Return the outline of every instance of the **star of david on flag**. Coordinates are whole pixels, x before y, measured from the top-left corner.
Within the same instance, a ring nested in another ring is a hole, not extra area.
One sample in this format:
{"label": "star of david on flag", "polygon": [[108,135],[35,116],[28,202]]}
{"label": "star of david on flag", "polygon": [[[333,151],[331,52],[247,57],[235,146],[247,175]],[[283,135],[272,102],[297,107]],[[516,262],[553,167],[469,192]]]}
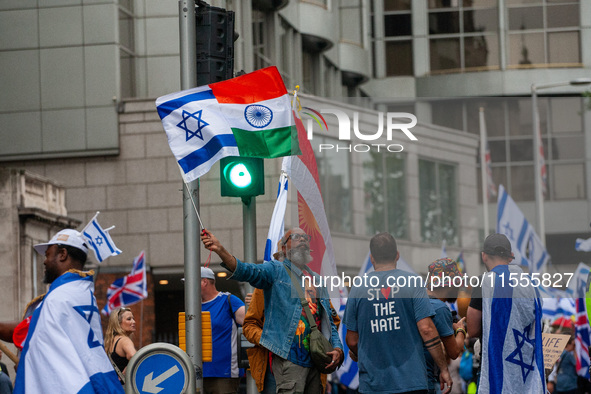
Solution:
{"label": "star of david on flag", "polygon": [[117,248],[110,235],[109,232],[114,226],[107,229],[103,229],[98,222],[97,219],[99,212],[98,212],[82,231],[82,234],[91,247],[99,263],[111,256],[119,255],[122,251]]}
{"label": "star of david on flag", "polygon": [[[524,328],[523,333],[513,328],[513,334],[516,346],[515,350],[506,358],[506,361],[510,362],[519,366],[521,370],[523,381],[525,383],[530,372],[534,370],[534,359],[535,339],[530,337],[530,333],[532,326],[531,324]],[[527,342],[531,347],[525,352],[524,346]]]}
{"label": "star of david on flag", "polygon": [[130,274],[115,280],[110,286],[107,291],[107,303],[101,312],[105,315],[109,315],[111,311],[117,308],[132,305],[148,297],[146,275],[145,254],[143,250],[134,260],[132,270]]}
{"label": "star of david on flag", "polygon": [[202,120],[202,110],[197,111],[193,113],[188,112],[184,110],[182,112],[182,120],[176,126],[186,131],[186,142],[190,141],[194,136],[202,140],[203,140],[202,129],[210,124]]}
{"label": "star of david on flag", "polygon": [[73,309],[88,322],[89,326],[89,331],[87,340],[89,348],[97,347],[102,345],[101,341],[97,337],[92,329],[91,323],[94,313],[99,313],[97,306],[95,302],[95,298],[93,293],[91,290],[90,294],[91,302],[89,305],[82,305],[74,306]]}

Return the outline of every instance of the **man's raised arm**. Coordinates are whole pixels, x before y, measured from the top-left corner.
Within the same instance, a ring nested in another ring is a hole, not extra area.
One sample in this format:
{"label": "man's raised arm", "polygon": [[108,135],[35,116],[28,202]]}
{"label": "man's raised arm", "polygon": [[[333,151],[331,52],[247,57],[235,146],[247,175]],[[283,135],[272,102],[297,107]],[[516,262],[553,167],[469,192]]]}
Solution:
{"label": "man's raised arm", "polygon": [[205,229],[204,228],[201,234],[201,239],[203,244],[205,248],[216,253],[220,258],[229,271],[234,272],[236,268],[237,264],[236,258],[225,249],[223,245],[219,241],[212,233]]}

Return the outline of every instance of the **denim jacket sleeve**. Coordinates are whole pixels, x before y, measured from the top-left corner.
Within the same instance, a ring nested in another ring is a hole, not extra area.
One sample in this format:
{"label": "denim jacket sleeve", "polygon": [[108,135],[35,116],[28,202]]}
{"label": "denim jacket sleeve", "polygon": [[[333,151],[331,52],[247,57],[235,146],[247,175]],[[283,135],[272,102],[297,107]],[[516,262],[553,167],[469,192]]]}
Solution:
{"label": "denim jacket sleeve", "polygon": [[331,343],[335,348],[339,348],[343,351],[343,346],[341,342],[339,334],[335,324],[332,318],[333,317],[330,317],[331,329]]}
{"label": "denim jacket sleeve", "polygon": [[[275,267],[272,263],[268,262],[261,264],[245,263],[236,258],[237,267],[230,278],[239,281],[247,282],[256,288],[265,289],[269,288],[273,285]],[[221,266],[224,266],[223,262]]]}

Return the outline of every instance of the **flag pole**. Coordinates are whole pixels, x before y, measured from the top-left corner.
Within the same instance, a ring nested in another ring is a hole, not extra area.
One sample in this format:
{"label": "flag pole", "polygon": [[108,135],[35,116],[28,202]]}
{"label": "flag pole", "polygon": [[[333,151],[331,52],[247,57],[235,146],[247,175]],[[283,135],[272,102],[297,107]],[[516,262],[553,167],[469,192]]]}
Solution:
{"label": "flag pole", "polygon": [[183,183],[189,196],[194,209],[198,220],[201,227],[201,229],[205,229],[205,228],[200,217],[195,201],[194,201],[192,193],[189,192],[189,188],[187,184],[184,180],[184,177],[183,179]]}
{"label": "flag pole", "polygon": [[488,179],[487,175],[485,151],[486,149],[486,128],[484,116],[484,108],[480,106],[479,113],[480,135],[480,153],[481,175],[481,183],[482,201],[484,217],[484,237],[486,237],[490,230],[489,222],[488,201]]}
{"label": "flag pole", "polygon": [[532,106],[532,119],[534,150],[534,166],[535,204],[538,230],[538,234],[544,247],[546,245],[544,207],[544,199],[541,175],[541,154],[540,150],[543,149],[541,142],[540,121],[538,112],[537,97],[537,88],[535,84],[531,84]]}
{"label": "flag pole", "polygon": [[0,349],[3,353],[7,355],[10,360],[17,366],[18,366],[19,360],[19,358],[11,352],[9,348],[1,342],[0,343]]}

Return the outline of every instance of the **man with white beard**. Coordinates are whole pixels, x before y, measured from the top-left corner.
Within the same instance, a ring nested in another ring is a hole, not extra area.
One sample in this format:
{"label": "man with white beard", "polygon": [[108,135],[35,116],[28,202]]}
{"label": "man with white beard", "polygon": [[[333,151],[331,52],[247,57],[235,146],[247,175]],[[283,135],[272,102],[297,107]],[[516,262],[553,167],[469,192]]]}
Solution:
{"label": "man with white beard", "polygon": [[310,357],[309,346],[310,325],[297,293],[293,288],[291,277],[297,278],[297,286],[306,283],[304,292],[310,310],[319,329],[334,347],[333,351],[326,353],[332,358],[326,367],[332,372],[342,363],[344,355],[333,317],[336,312],[331,308],[328,294],[325,288],[316,288],[307,286],[313,281],[301,279],[307,276],[317,276],[306,266],[312,259],[309,245],[310,237],[301,228],[294,228],[286,232],[281,241],[281,250],[285,258],[282,262],[275,260],[261,264],[243,263],[225,249],[211,232],[204,230],[201,236],[202,242],[207,249],[216,253],[222,261],[222,266],[232,272],[232,279],[249,282],[254,287],[263,289],[265,301],[264,324],[259,344],[271,352],[271,363],[277,386],[277,393],[317,393],[322,392],[320,373],[314,366]]}

